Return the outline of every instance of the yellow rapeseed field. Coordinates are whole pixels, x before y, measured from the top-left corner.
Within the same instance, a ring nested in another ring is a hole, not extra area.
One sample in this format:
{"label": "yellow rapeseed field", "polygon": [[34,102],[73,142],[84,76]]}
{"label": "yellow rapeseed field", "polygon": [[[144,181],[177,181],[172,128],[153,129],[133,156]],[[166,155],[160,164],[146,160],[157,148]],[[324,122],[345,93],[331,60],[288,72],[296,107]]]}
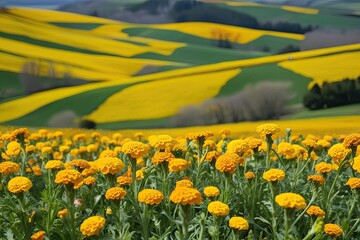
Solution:
{"label": "yellow rapeseed field", "polygon": [[360,61],[356,61],[360,58],[360,51],[356,52],[340,53],[332,55],[315,57],[311,58],[297,60],[287,61],[279,63],[279,66],[283,67],[296,73],[314,79],[309,85],[309,89],[317,83],[320,87],[325,82],[329,82],[340,81],[346,78],[355,79],[360,75]]}
{"label": "yellow rapeseed field", "polygon": [[307,8],[291,6],[281,6],[282,9],[288,11],[300,13],[307,14],[318,14],[320,10],[312,8]]}
{"label": "yellow rapeseed field", "polygon": [[[170,116],[174,114],[182,107],[192,104],[197,104],[215,96],[223,85],[229,80],[240,72],[239,70],[229,70],[227,71],[206,73],[199,75],[195,75],[184,77],[179,77],[171,78],[166,80],[156,81],[140,84],[127,88],[120,92],[111,96],[91,114],[86,117],[100,123],[113,122],[130,120],[149,119],[160,118]],[[114,111],[114,106],[121,106],[119,111]]]}

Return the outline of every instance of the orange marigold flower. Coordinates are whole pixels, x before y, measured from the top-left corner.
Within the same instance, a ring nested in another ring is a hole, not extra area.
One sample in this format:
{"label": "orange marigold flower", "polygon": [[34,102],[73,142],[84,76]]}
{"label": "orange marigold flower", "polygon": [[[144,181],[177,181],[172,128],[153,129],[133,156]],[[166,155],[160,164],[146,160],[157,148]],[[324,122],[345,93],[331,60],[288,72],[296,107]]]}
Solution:
{"label": "orange marigold flower", "polygon": [[321,139],[316,142],[317,146],[318,146],[322,148],[329,148],[331,145],[331,143],[323,139]]}
{"label": "orange marigold flower", "polygon": [[89,168],[91,167],[89,163],[88,162],[88,161],[81,159],[75,159],[69,162],[66,162],[64,165],[66,169],[70,169],[72,167],[77,167],[81,169]]}
{"label": "orange marigold flower", "polygon": [[96,178],[91,176],[89,176],[83,179],[83,183],[86,185],[94,185],[96,181]]}
{"label": "orange marigold flower", "polygon": [[146,168],[147,167],[142,167],[142,168],[136,171],[136,180],[140,180],[140,179],[144,178],[144,172]]}
{"label": "orange marigold flower", "polygon": [[237,163],[235,159],[234,161],[235,155],[236,155],[239,160],[240,158],[237,154],[231,153],[226,153],[222,155],[216,160],[215,167],[218,171],[231,174],[235,172],[236,170]]}
{"label": "orange marigold flower", "polygon": [[33,172],[36,176],[40,176],[42,171],[40,167],[38,166],[32,166],[31,168],[27,167],[26,170],[26,172]]}
{"label": "orange marigold flower", "polygon": [[344,141],[343,142],[344,146],[347,148],[354,148],[360,145],[360,133],[353,133],[345,137]]}
{"label": "orange marigold flower", "polygon": [[42,148],[41,147],[41,151],[43,155],[46,154],[51,154],[53,151],[54,150],[50,147],[46,146]]}
{"label": "orange marigold flower", "polygon": [[151,157],[151,161],[154,165],[158,165],[163,162],[166,161],[168,162],[175,158],[175,157],[172,153],[168,152],[156,152],[152,158]]}
{"label": "orange marigold flower", "polygon": [[164,199],[164,195],[159,191],[154,189],[144,189],[138,193],[138,201],[149,205],[154,205],[154,204],[158,205]]}
{"label": "orange marigold flower", "polygon": [[352,168],[358,172],[359,174],[360,172],[360,155],[358,156],[357,156],[353,159],[353,163]]}
{"label": "orange marigold flower", "polygon": [[110,174],[114,175],[123,170],[124,166],[124,164],[121,159],[112,157],[102,157],[104,158],[99,158],[95,163],[95,168],[96,166],[97,170],[103,174]]}
{"label": "orange marigold flower", "polygon": [[270,124],[264,124],[257,126],[256,130],[257,134],[258,132],[262,138],[264,138],[268,135],[274,135],[280,132],[280,128],[275,124],[274,124],[268,123]]}
{"label": "orange marigold flower", "polygon": [[100,154],[99,157],[99,158],[108,157],[118,157],[118,152],[117,154],[114,150],[108,149],[103,150]]}
{"label": "orange marigold flower", "polygon": [[204,191],[204,194],[208,197],[215,197],[219,195],[220,194],[220,190],[217,187],[213,186],[207,186],[209,187],[205,187],[203,193]]}
{"label": "orange marigold flower", "polygon": [[128,176],[125,175],[117,177],[117,182],[118,184],[123,186],[130,185],[133,181],[131,176]]}
{"label": "orange marigold flower", "polygon": [[355,178],[354,177],[350,178],[347,182],[346,185],[348,185],[351,187],[349,188],[355,189],[360,188],[360,178]]}
{"label": "orange marigold flower", "polygon": [[213,151],[211,151],[207,153],[205,160],[209,162],[213,162],[212,161],[217,159],[220,155],[220,153],[215,150]]}
{"label": "orange marigold flower", "polygon": [[257,150],[263,143],[264,142],[260,139],[252,137],[249,137],[244,140],[247,142],[247,143],[250,149],[255,150]]}
{"label": "orange marigold flower", "polygon": [[26,177],[19,176],[13,178],[8,182],[8,186],[7,187],[10,192],[14,193],[27,192],[32,187],[32,183],[30,179]]}
{"label": "orange marigold flower", "polygon": [[45,238],[45,232],[43,231],[39,231],[35,233],[31,236],[31,239],[33,240],[44,240]]}
{"label": "orange marigold flower", "polygon": [[22,140],[23,142],[25,138],[30,136],[30,134],[27,128],[20,128],[15,130],[11,133],[10,138],[11,141],[19,140],[21,142]]}
{"label": "orange marigold flower", "polygon": [[184,159],[178,158],[173,158],[169,163],[168,167],[170,172],[178,172],[186,169],[190,164],[189,162]]}
{"label": "orange marigold flower", "polygon": [[245,176],[245,178],[249,180],[255,178],[255,176],[254,172],[249,171],[247,172],[246,172],[244,176]]}
{"label": "orange marigold flower", "polygon": [[131,157],[136,159],[145,155],[148,153],[149,149],[146,144],[145,144],[141,142],[133,141],[129,141],[125,143],[124,143],[122,147],[122,152],[131,156]]}
{"label": "orange marigold flower", "polygon": [[323,185],[325,181],[324,177],[320,175],[312,175],[308,176],[307,180],[310,181],[314,182],[320,185]]}
{"label": "orange marigold flower", "polygon": [[35,147],[34,145],[27,145],[25,151],[28,153],[34,152],[36,148]]}
{"label": "orange marigold flower", "polygon": [[80,232],[81,230],[82,235],[87,236],[99,235],[100,230],[104,227],[105,223],[105,219],[103,217],[97,216],[92,216],[83,221],[83,222],[80,227]]}
{"label": "orange marigold flower", "polygon": [[307,160],[308,158],[308,151],[304,148],[299,145],[295,144],[292,145],[296,152],[297,159],[300,160]]}
{"label": "orange marigold flower", "polygon": [[341,227],[340,227],[336,224],[329,223],[324,225],[324,232],[330,236],[333,237],[337,238],[339,236],[343,233],[343,231]]}
{"label": "orange marigold flower", "polygon": [[170,200],[175,203],[184,204],[182,205],[191,204],[200,204],[203,200],[199,191],[195,189],[191,188],[183,187],[176,187],[172,192],[170,195]]}
{"label": "orange marigold flower", "polygon": [[5,161],[0,163],[0,174],[7,175],[14,173],[21,171],[20,170],[21,165],[20,164],[8,161]]}
{"label": "orange marigold flower", "polygon": [[177,181],[176,184],[176,188],[181,187],[189,188],[193,188],[193,183],[189,180],[185,179],[183,180]]}
{"label": "orange marigold flower", "polygon": [[148,138],[149,142],[150,145],[155,148],[159,150],[170,149],[172,149],[173,145],[177,144],[176,143],[176,141],[169,135],[153,135]]}
{"label": "orange marigold flower", "polygon": [[79,134],[77,134],[73,136],[73,141],[80,141],[85,139],[85,134],[81,133]]}
{"label": "orange marigold flower", "polygon": [[297,157],[297,153],[295,148],[294,147],[294,146],[289,143],[285,142],[281,142],[278,146],[278,153],[281,155],[285,156],[285,157],[287,160],[292,159]]}
{"label": "orange marigold flower", "polygon": [[75,187],[73,188],[76,189],[82,186],[83,182],[83,177],[81,173],[76,170],[69,169],[65,169],[58,172],[55,178],[55,183],[59,184],[61,183],[67,185],[67,184],[71,184]]}
{"label": "orange marigold flower", "polygon": [[231,135],[231,131],[228,129],[220,129],[222,130],[218,133],[223,137],[221,138],[225,138]]}
{"label": "orange marigold flower", "polygon": [[198,140],[202,139],[205,140],[205,139],[214,135],[212,132],[208,131],[203,131],[199,132],[195,132],[186,134],[186,138],[190,140]]}
{"label": "orange marigold flower", "polygon": [[282,180],[285,178],[285,172],[283,170],[279,169],[272,168],[265,172],[264,172],[262,177],[267,181],[269,182],[273,182],[277,181]]}
{"label": "orange marigold flower", "polygon": [[349,149],[345,148],[343,144],[341,143],[337,143],[339,144],[334,144],[328,151],[328,153],[331,157],[334,162],[339,163],[345,159],[349,152]]}
{"label": "orange marigold flower", "polygon": [[141,132],[137,132],[133,135],[135,136],[133,137],[140,138],[144,137],[144,134]]}
{"label": "orange marigold flower", "polygon": [[228,215],[230,210],[228,205],[220,201],[212,201],[214,202],[210,202],[208,206],[208,212],[216,216],[224,216]]}
{"label": "orange marigold flower", "polygon": [[229,224],[230,227],[240,231],[245,231],[249,229],[249,224],[247,220],[241,217],[237,217],[235,216],[231,218],[230,217]]}
{"label": "orange marigold flower", "polygon": [[57,215],[59,218],[63,218],[64,217],[68,214],[68,210],[67,209],[63,209],[63,210],[58,211]]}
{"label": "orange marigold flower", "polygon": [[306,206],[306,202],[304,198],[301,195],[289,192],[287,193],[282,193],[276,196],[275,198],[275,202],[282,207],[285,208],[304,209]]}
{"label": "orange marigold flower", "polygon": [[325,213],[320,207],[316,206],[310,206],[306,212],[308,215],[312,216],[321,217],[325,217]]}
{"label": "orange marigold flower", "polygon": [[20,145],[17,141],[12,141],[8,143],[6,147],[6,154],[11,157],[15,157],[19,155],[22,149]]}
{"label": "orange marigold flower", "polygon": [[329,173],[332,169],[332,164],[327,163],[323,162],[321,162],[315,165],[315,171],[319,173]]}
{"label": "orange marigold flower", "polygon": [[63,158],[63,154],[57,151],[56,150],[53,154],[53,158],[56,160],[62,160]]}
{"label": "orange marigold flower", "polygon": [[124,198],[126,196],[126,192],[123,188],[117,187],[113,187],[111,188],[106,191],[105,198],[108,200],[118,200]]}
{"label": "orange marigold flower", "polygon": [[306,138],[306,139],[302,141],[302,145],[310,149],[312,149],[316,148],[317,144],[317,141],[313,140],[315,139]]}
{"label": "orange marigold flower", "polygon": [[249,148],[247,141],[241,139],[237,139],[229,142],[227,146],[227,152],[239,154],[244,154]]}

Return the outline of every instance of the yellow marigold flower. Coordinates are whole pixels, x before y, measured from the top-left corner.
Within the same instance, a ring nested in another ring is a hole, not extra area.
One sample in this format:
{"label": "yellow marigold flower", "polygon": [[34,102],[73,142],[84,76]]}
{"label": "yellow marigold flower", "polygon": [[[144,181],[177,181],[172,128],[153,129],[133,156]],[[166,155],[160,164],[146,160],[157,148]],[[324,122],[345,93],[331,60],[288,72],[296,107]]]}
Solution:
{"label": "yellow marigold flower", "polygon": [[189,188],[193,188],[193,183],[189,180],[185,179],[183,180],[177,181],[176,184],[176,188],[181,187]]}
{"label": "yellow marigold flower", "polygon": [[2,158],[7,161],[11,160],[11,158],[7,155],[5,154],[7,153],[2,152],[1,154],[1,158]]}
{"label": "yellow marigold flower", "polygon": [[176,142],[172,149],[174,151],[178,151],[185,152],[187,151],[186,140],[185,138],[178,138],[177,137]]}
{"label": "yellow marigold flower", "polygon": [[13,178],[8,182],[8,186],[7,187],[10,192],[14,193],[27,192],[32,187],[32,183],[30,179],[26,177],[19,176]]}
{"label": "yellow marigold flower", "polygon": [[99,158],[108,157],[118,157],[118,153],[117,153],[114,151],[110,149],[106,149],[104,150],[100,153]]}
{"label": "yellow marigold flower", "polygon": [[62,145],[59,147],[59,151],[62,153],[68,153],[70,151],[70,147],[66,145]]}
{"label": "yellow marigold flower", "polygon": [[36,149],[40,151],[41,151],[42,148],[46,146],[47,145],[43,142],[37,142],[36,145]]}
{"label": "yellow marigold flower", "polygon": [[298,142],[299,140],[299,136],[297,135],[292,135],[291,138],[291,142]]}
{"label": "yellow marigold flower", "polygon": [[292,145],[295,150],[296,154],[298,160],[307,160],[308,158],[308,151],[304,148],[299,145],[295,144]]}
{"label": "yellow marigold flower", "polygon": [[203,131],[199,132],[195,132],[186,134],[186,138],[190,140],[200,140],[200,139],[204,140],[209,137],[213,136],[213,133],[209,131]]}
{"label": "yellow marigold flower", "polygon": [[45,232],[43,231],[39,231],[35,233],[31,236],[31,239],[33,240],[44,240],[45,238]]}
{"label": "yellow marigold flower", "polygon": [[344,146],[347,148],[352,148],[356,147],[360,145],[360,133],[353,133],[349,135],[345,137],[345,138],[343,142]]}
{"label": "yellow marigold flower", "polygon": [[154,189],[144,189],[138,193],[138,201],[149,205],[154,205],[154,204],[158,205],[164,199],[164,195],[159,191]]}
{"label": "yellow marigold flower", "polygon": [[341,143],[337,143],[339,144],[334,144],[328,151],[328,153],[331,157],[334,162],[339,163],[345,159],[349,152],[349,149],[345,148],[343,144]]}
{"label": "yellow marigold flower", "polygon": [[123,188],[117,187],[113,187],[111,188],[106,191],[105,198],[108,200],[118,200],[124,198],[126,196],[126,192]]}
{"label": "yellow marigold flower", "polygon": [[263,143],[264,142],[260,139],[252,137],[249,137],[244,140],[247,142],[247,143],[250,149],[255,150],[257,150]]}
{"label": "yellow marigold flower", "polygon": [[64,217],[68,214],[68,210],[67,209],[63,209],[63,210],[58,211],[57,215],[59,218],[63,218]]}
{"label": "yellow marigold flower", "polygon": [[83,183],[86,185],[94,185],[96,181],[96,178],[91,176],[89,176],[83,179]]}
{"label": "yellow marigold flower", "polygon": [[118,133],[114,133],[112,136],[112,139],[119,140],[121,137],[122,139],[122,134]]}
{"label": "yellow marigold flower", "polygon": [[329,148],[331,145],[331,143],[323,139],[321,139],[316,142],[316,143],[318,147],[325,148]]}
{"label": "yellow marigold flower", "polygon": [[64,136],[62,135],[64,135],[62,131],[56,131],[55,133],[54,131],[54,135],[56,138],[60,138]]}
{"label": "yellow marigold flower", "polygon": [[347,182],[346,185],[349,185],[351,189],[353,189],[360,188],[360,178],[355,178],[354,177],[350,178]]}
{"label": "yellow marigold flower", "polygon": [[208,152],[205,159],[206,161],[211,162],[217,159],[221,154],[215,150],[213,151]]}
{"label": "yellow marigold flower", "polygon": [[[236,170],[237,163],[234,159],[233,156],[238,154],[234,154],[228,153],[229,154],[224,154],[217,159],[215,165],[215,167],[218,171],[231,174],[235,172]],[[240,157],[239,158],[240,160]]]}
{"label": "yellow marigold flower", "polygon": [[32,159],[30,159],[26,162],[30,165],[32,165],[36,163],[36,160]]}
{"label": "yellow marigold flower", "polygon": [[306,139],[311,139],[315,141],[315,142],[319,140],[320,138],[319,137],[312,134],[308,134],[306,137]]}
{"label": "yellow marigold flower", "polygon": [[306,138],[306,139],[302,141],[302,145],[310,149],[312,149],[316,148],[317,144],[317,141],[313,140],[315,139]]}
{"label": "yellow marigold flower", "polygon": [[322,217],[324,218],[325,217],[325,213],[320,207],[316,206],[310,206],[306,212],[307,214],[311,216]]}
{"label": "yellow marigold flower", "polygon": [[83,221],[83,222],[80,227],[80,232],[81,230],[82,235],[87,236],[99,235],[100,230],[104,227],[105,223],[105,219],[103,217],[97,216],[92,216]]}
{"label": "yellow marigold flower", "polygon": [[230,210],[228,205],[219,201],[212,201],[214,202],[210,202],[208,206],[208,212],[216,216],[224,216],[228,215]]}
{"label": "yellow marigold flower", "polygon": [[133,181],[131,176],[128,176],[125,175],[117,177],[117,182],[118,184],[123,186],[130,185]]}
{"label": "yellow marigold flower", "polygon": [[80,141],[85,139],[85,134],[79,133],[81,134],[77,134],[73,136],[73,141]]}
{"label": "yellow marigold flower", "polygon": [[228,129],[222,129],[219,133],[223,139],[229,137],[231,135],[231,131]]}
{"label": "yellow marigold flower", "polygon": [[10,140],[13,141],[17,140],[21,141],[24,141],[25,138],[30,136],[30,134],[27,128],[20,128],[15,130],[11,133]]}
{"label": "yellow marigold flower", "polygon": [[95,167],[96,165],[97,170],[103,174],[110,174],[114,175],[123,170],[124,166],[124,163],[118,158],[109,157],[105,157],[103,158],[99,158],[96,162]]}
{"label": "yellow marigold flower", "polygon": [[305,200],[301,195],[289,192],[287,193],[282,193],[276,196],[275,198],[275,202],[279,205],[284,208],[290,208],[301,209],[305,209],[306,205],[306,201]]}
{"label": "yellow marigold flower", "polygon": [[27,147],[26,145],[25,151],[28,153],[34,152],[36,148],[35,147],[34,145],[28,145]]}
{"label": "yellow marigold flower", "polygon": [[82,153],[86,153],[87,151],[87,147],[85,146],[80,146],[79,148],[79,152]]}
{"label": "yellow marigold flower", "polygon": [[310,155],[310,156],[313,161],[317,161],[319,157],[318,157],[316,153],[312,151]]}
{"label": "yellow marigold flower", "polygon": [[341,227],[340,227],[336,224],[329,223],[324,225],[324,232],[330,236],[333,237],[337,238],[339,236],[343,233],[343,231]]}
{"label": "yellow marigold flower", "polygon": [[149,149],[148,149],[147,145],[140,142],[134,141],[131,141],[124,143],[122,147],[122,152],[129,155],[133,158],[136,159],[143,156],[147,154]]}
{"label": "yellow marigold flower", "polygon": [[36,176],[40,176],[42,171],[41,172],[41,168],[38,166],[32,166],[31,168],[27,167],[26,170],[26,172],[33,172]]}
{"label": "yellow marigold flower", "polygon": [[6,154],[11,157],[15,157],[19,155],[22,149],[20,145],[17,141],[12,141],[7,144]]}
{"label": "yellow marigold flower", "polygon": [[272,168],[265,172],[264,172],[262,177],[267,181],[269,182],[273,182],[277,181],[282,180],[285,178],[285,172],[283,170],[279,169]]}
{"label": "yellow marigold flower", "polygon": [[359,174],[360,172],[360,155],[358,156],[357,156],[353,159],[353,163],[352,168],[358,172]]}
{"label": "yellow marigold flower", "polygon": [[74,187],[74,189],[76,189],[82,186],[83,182],[83,177],[79,171],[70,169],[66,169],[58,172],[55,178],[55,183],[59,184],[61,183],[66,185],[71,183]]}
{"label": "yellow marigold flower", "polygon": [[56,160],[62,160],[63,159],[63,155],[59,152],[57,151],[53,153],[53,158]]}
{"label": "yellow marigold flower", "polygon": [[262,138],[264,138],[268,135],[274,135],[280,132],[280,128],[275,124],[274,124],[268,123],[270,124],[264,124],[257,126],[256,130],[257,134],[258,132]]}
{"label": "yellow marigold flower", "polygon": [[281,142],[278,146],[278,153],[281,155],[285,156],[285,157],[287,160],[292,159],[297,157],[297,153],[295,148],[294,147],[294,146],[289,143],[285,142]]}
{"label": "yellow marigold flower", "polygon": [[173,158],[169,163],[168,167],[170,172],[178,172],[186,169],[190,164],[189,162],[184,159],[178,158]]}
{"label": "yellow marigold flower", "polygon": [[249,148],[247,141],[240,139],[236,139],[238,140],[233,140],[228,143],[227,148],[227,152],[240,154],[244,154]]}
{"label": "yellow marigold flower", "polygon": [[205,140],[203,147],[206,148],[207,147],[209,149],[215,149],[216,148],[216,144],[215,141],[211,140]]}
{"label": "yellow marigold flower", "polygon": [[66,169],[70,169],[72,167],[77,167],[81,169],[89,168],[91,167],[89,163],[88,162],[88,161],[81,159],[75,159],[69,162],[66,162],[64,165]]}
{"label": "yellow marigold flower", "polygon": [[247,172],[246,172],[244,176],[245,176],[245,178],[249,180],[255,178],[255,174],[253,172],[249,171]]}
{"label": "yellow marigold flower", "polygon": [[237,217],[235,216],[231,218],[230,217],[229,224],[230,227],[240,231],[245,231],[249,229],[249,224],[247,220],[241,217]]}
{"label": "yellow marigold flower", "polygon": [[112,212],[111,208],[108,207],[106,210],[106,214],[109,215],[113,214],[113,210]]}
{"label": "yellow marigold flower", "polygon": [[332,169],[332,164],[327,163],[323,162],[321,162],[315,165],[315,171],[319,173],[329,173]]}
{"label": "yellow marigold flower", "polygon": [[144,134],[141,132],[137,132],[133,135],[135,136],[133,137],[140,138],[144,137]]}
{"label": "yellow marigold flower", "polygon": [[150,145],[155,148],[159,150],[168,149],[172,149],[173,145],[175,145],[176,142],[175,141],[170,135],[153,135],[148,138],[148,140]]}
{"label": "yellow marigold flower", "polygon": [[205,187],[203,193],[204,191],[204,194],[208,197],[215,197],[219,195],[220,194],[220,190],[217,187],[213,186],[207,186],[209,187]]}
{"label": "yellow marigold flower", "polygon": [[52,149],[51,147],[46,146],[42,148],[41,147],[41,151],[43,155],[46,154],[51,154],[53,150]]}
{"label": "yellow marigold flower", "polygon": [[34,133],[30,134],[31,135],[27,138],[30,140],[38,141],[41,137],[41,135],[37,133]]}
{"label": "yellow marigold flower", "polygon": [[140,180],[140,179],[144,178],[144,172],[146,168],[147,167],[142,167],[142,168],[136,171],[136,180]]}
{"label": "yellow marigold flower", "polygon": [[175,203],[184,204],[182,205],[191,204],[200,204],[202,201],[203,200],[199,191],[195,189],[191,188],[183,187],[176,187],[172,192],[170,195],[170,200]]}
{"label": "yellow marigold flower", "polygon": [[169,152],[156,152],[152,158],[151,157],[151,162],[155,165],[159,165],[161,163],[165,161],[169,162],[176,157],[171,153]]}
{"label": "yellow marigold flower", "polygon": [[324,177],[320,175],[312,175],[308,176],[307,180],[310,181],[314,182],[320,185],[323,185],[325,181]]}
{"label": "yellow marigold flower", "polygon": [[331,143],[334,138],[332,137],[334,136],[326,135],[322,138],[325,140]]}
{"label": "yellow marigold flower", "polygon": [[3,133],[0,137],[0,140],[5,142],[6,140],[6,142],[10,141],[11,137],[11,134],[4,133],[4,135]]}
{"label": "yellow marigold flower", "polygon": [[87,162],[89,163],[91,167],[89,168],[84,169],[81,173],[83,176],[89,176],[94,174],[97,173],[96,163],[94,162]]}
{"label": "yellow marigold flower", "polygon": [[87,152],[91,153],[96,151],[97,150],[97,146],[94,144],[90,144],[86,147],[87,151]]}
{"label": "yellow marigold flower", "polygon": [[8,175],[14,173],[19,172],[20,170],[21,165],[20,164],[8,161],[5,161],[0,163],[0,174],[4,175]]}

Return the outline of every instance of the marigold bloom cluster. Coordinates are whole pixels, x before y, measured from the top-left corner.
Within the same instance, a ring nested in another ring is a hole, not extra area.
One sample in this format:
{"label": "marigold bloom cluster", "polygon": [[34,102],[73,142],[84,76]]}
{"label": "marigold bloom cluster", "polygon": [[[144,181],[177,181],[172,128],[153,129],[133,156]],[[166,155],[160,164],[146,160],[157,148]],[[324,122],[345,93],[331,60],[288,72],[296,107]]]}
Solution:
{"label": "marigold bloom cluster", "polygon": [[154,189],[144,189],[138,193],[138,201],[149,205],[160,204],[163,199],[164,199],[164,195],[159,191]]}
{"label": "marigold bloom cluster", "polygon": [[97,160],[96,161],[95,166],[97,170],[103,174],[110,174],[114,175],[123,170],[124,166],[124,163],[119,158],[109,157],[104,157]]}
{"label": "marigold bloom cluster", "polygon": [[7,187],[10,192],[15,193],[27,192],[32,187],[32,183],[30,179],[26,177],[18,176],[13,178],[8,182],[8,186]]}
{"label": "marigold bloom cluster", "polygon": [[256,128],[256,132],[259,133],[262,138],[264,138],[268,135],[274,135],[280,132],[280,128],[275,124],[274,124],[268,123],[270,124],[264,124],[260,125]]}
{"label": "marigold bloom cluster", "polygon": [[360,188],[360,178],[357,178],[353,177],[349,179],[346,183],[346,185],[349,185],[351,189],[355,189]]}
{"label": "marigold bloom cluster", "polygon": [[111,188],[106,191],[105,198],[108,200],[118,200],[124,198],[126,196],[126,192],[123,188],[117,187],[113,187]]}
{"label": "marigold bloom cluster", "polygon": [[224,216],[228,215],[230,210],[228,205],[220,201],[212,201],[214,202],[210,202],[208,206],[208,212],[216,216]]}
{"label": "marigold bloom cluster", "polygon": [[320,207],[316,206],[311,206],[307,209],[306,213],[311,216],[321,217],[325,217],[325,213]]}
{"label": "marigold bloom cluster", "polygon": [[290,193],[282,193],[276,196],[275,198],[275,202],[280,206],[284,208],[303,209],[306,207],[306,202],[304,198],[301,195],[288,192]]}
{"label": "marigold bloom cluster", "polygon": [[191,163],[185,160],[186,159],[174,158],[169,163],[168,167],[170,172],[178,172],[186,169],[190,164]]}
{"label": "marigold bloom cluster", "polygon": [[209,187],[205,187],[203,191],[206,196],[209,197],[215,197],[219,195],[220,194],[220,190],[217,187],[213,186],[207,186]]}
{"label": "marigold bloom cluster", "polygon": [[264,172],[262,177],[267,181],[269,182],[273,182],[277,181],[282,180],[285,178],[285,172],[283,170],[279,169],[277,169],[273,168],[269,170],[265,172]]}
{"label": "marigold bloom cluster", "polygon": [[80,232],[81,230],[82,235],[87,236],[99,235],[100,230],[104,227],[105,223],[105,219],[103,217],[97,216],[92,216],[83,221],[83,222],[80,227]]}
{"label": "marigold bloom cluster", "polygon": [[[238,154],[236,154],[227,153],[222,155],[216,160],[215,167],[216,169],[221,172],[233,174],[236,170],[237,163],[234,159],[234,156]],[[237,156],[238,159],[241,159],[239,158],[241,157]]]}
{"label": "marigold bloom cluster", "polygon": [[183,187],[176,187],[172,192],[170,195],[170,199],[173,203],[184,204],[182,205],[191,204],[200,204],[203,200],[201,195],[199,191],[195,189],[191,188]]}
{"label": "marigold bloom cluster", "polygon": [[0,163],[0,174],[7,175],[21,171],[20,170],[20,164],[8,161],[7,161]]}
{"label": "marigold bloom cluster", "polygon": [[335,144],[328,150],[328,154],[330,155],[334,162],[339,163],[344,160],[347,155],[348,155],[349,151],[347,148],[346,149],[342,143],[337,143],[339,144]]}
{"label": "marigold bloom cluster", "polygon": [[337,225],[338,224],[329,223],[324,225],[324,232],[330,236],[335,238],[341,235],[343,232],[342,228]]}
{"label": "marigold bloom cluster", "polygon": [[285,156],[286,159],[292,159],[297,157],[297,153],[295,148],[289,143],[285,142],[281,142],[278,146],[278,153],[281,155]]}
{"label": "marigold bloom cluster", "polygon": [[145,155],[148,153],[149,149],[148,145],[142,143],[142,142],[133,141],[129,141],[125,143],[124,143],[122,147],[122,152],[131,156],[131,157],[136,159]]}
{"label": "marigold bloom cluster", "polygon": [[81,173],[76,170],[69,169],[65,169],[58,172],[55,178],[55,183],[59,184],[60,183],[67,185],[68,184],[73,184],[74,188],[75,189],[76,189],[82,186],[83,182],[83,177]]}
{"label": "marigold bloom cluster", "polygon": [[229,223],[229,227],[233,228],[240,231],[245,231],[249,229],[249,224],[247,220],[241,217],[233,216],[235,217],[230,218]]}

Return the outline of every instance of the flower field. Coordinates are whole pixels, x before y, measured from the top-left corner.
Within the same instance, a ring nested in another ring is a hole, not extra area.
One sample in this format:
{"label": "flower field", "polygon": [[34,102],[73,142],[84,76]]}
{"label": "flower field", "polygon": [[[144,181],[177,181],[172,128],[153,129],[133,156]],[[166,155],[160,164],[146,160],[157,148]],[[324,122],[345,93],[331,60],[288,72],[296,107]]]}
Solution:
{"label": "flower field", "polygon": [[0,141],[0,183],[0,239],[302,239],[358,239],[360,235],[360,213],[358,208],[360,181],[360,134],[356,125],[344,131],[332,134],[324,130],[319,134],[303,134],[296,129],[292,135],[291,130],[273,123],[253,124],[248,136],[240,135],[224,128],[211,131],[198,128],[180,135],[169,130],[169,134],[138,132],[125,133],[72,130],[30,130],[26,128],[10,129],[1,128]]}

